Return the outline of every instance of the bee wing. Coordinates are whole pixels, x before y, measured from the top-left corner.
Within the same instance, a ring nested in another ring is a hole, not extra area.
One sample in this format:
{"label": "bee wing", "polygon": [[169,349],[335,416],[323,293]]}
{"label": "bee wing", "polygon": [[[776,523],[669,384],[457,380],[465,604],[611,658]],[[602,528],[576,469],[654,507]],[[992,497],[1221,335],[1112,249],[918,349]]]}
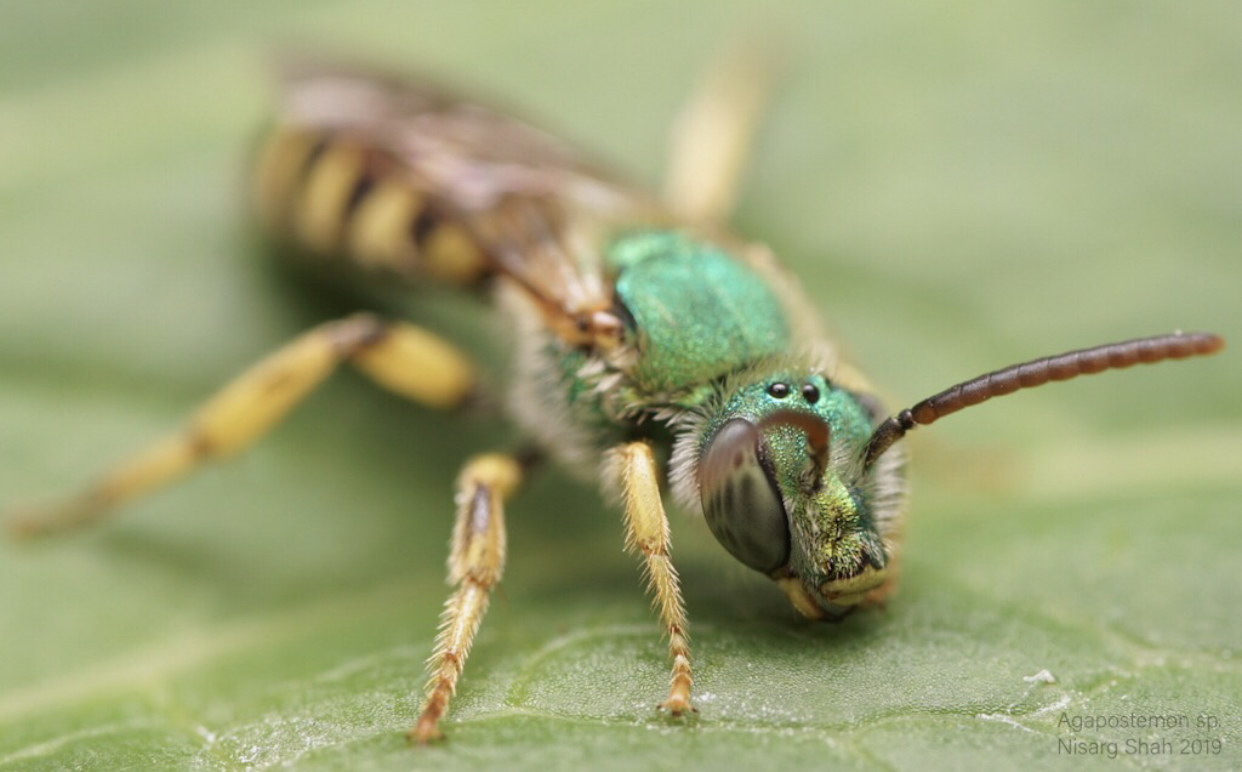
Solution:
{"label": "bee wing", "polygon": [[[600,263],[601,244],[615,226],[663,222],[668,219],[655,200],[634,192],[546,133],[522,121],[480,105],[455,98],[434,87],[368,71],[295,62],[285,68],[281,112],[282,125],[362,150],[370,190],[378,179],[403,186],[419,195],[417,214],[404,230],[416,247],[427,247],[437,228],[459,228],[480,251],[486,273],[504,275],[524,289],[558,327],[581,328],[592,313],[612,307],[611,289]],[[423,260],[436,259],[427,248]]]}

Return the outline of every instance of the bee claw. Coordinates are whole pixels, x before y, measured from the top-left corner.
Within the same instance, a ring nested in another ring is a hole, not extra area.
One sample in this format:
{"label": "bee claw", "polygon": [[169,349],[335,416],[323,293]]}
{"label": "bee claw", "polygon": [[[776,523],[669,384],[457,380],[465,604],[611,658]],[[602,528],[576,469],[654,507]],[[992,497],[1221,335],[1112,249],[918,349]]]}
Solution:
{"label": "bee claw", "polygon": [[443,742],[446,739],[444,734],[440,731],[434,722],[426,723],[421,721],[407,732],[405,736],[408,741],[420,747],[425,747],[431,744]]}
{"label": "bee claw", "polygon": [[687,698],[679,697],[672,697],[656,706],[657,710],[668,711],[669,715],[673,717],[681,717],[685,715],[694,714],[698,713],[697,708],[690,704]]}
{"label": "bee claw", "polygon": [[3,526],[9,537],[19,541],[29,541],[59,530],[66,530],[73,525],[73,520],[65,515],[62,510],[22,506],[13,508],[4,513]]}

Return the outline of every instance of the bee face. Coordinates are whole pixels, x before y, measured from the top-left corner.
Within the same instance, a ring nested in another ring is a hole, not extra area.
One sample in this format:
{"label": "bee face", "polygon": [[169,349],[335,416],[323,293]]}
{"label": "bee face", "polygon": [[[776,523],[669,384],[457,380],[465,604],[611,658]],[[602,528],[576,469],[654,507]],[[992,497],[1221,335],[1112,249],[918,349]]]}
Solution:
{"label": "bee face", "polygon": [[870,415],[850,392],[834,387],[816,373],[780,373],[755,379],[726,399],[709,436],[703,444],[698,467],[699,494],[708,526],[727,551],[745,565],[768,575],[801,594],[794,604],[802,611],[847,605],[884,580],[883,570],[889,561],[879,519],[875,517],[859,458],[870,432]]}

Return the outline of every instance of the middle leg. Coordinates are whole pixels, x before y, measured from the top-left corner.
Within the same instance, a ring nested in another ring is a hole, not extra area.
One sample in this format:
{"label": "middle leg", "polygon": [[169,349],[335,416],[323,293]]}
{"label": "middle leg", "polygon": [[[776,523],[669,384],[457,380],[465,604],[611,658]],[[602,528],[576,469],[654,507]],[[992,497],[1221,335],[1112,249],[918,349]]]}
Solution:
{"label": "middle leg", "polygon": [[727,219],[734,206],[771,84],[775,53],[772,43],[749,42],[732,44],[709,70],[706,78],[679,114],[672,134],[663,197],[673,211],[695,223],[717,224]]}

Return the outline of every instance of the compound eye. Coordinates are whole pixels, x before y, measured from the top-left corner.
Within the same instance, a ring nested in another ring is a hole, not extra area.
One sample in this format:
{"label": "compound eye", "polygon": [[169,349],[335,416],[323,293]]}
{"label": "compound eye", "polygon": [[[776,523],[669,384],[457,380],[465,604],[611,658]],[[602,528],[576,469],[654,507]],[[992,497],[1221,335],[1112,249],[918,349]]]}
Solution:
{"label": "compound eye", "polygon": [[790,552],[790,533],[783,503],[767,465],[762,461],[758,429],[747,420],[735,418],[725,423],[711,440],[700,459],[699,474],[701,501],[709,528],[720,543],[738,560],[749,567],[765,573],[771,573],[787,564]]}

